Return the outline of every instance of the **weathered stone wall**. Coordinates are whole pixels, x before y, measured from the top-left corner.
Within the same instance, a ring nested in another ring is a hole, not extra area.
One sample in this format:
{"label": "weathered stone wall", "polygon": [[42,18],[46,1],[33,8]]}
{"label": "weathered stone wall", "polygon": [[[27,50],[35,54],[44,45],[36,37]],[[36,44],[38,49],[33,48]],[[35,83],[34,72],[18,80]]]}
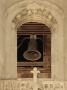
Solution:
{"label": "weathered stone wall", "polygon": [[[64,60],[63,56],[64,58],[63,43],[63,32],[64,34],[63,29],[63,14],[62,16],[61,11],[63,11],[57,6],[61,6],[62,9],[62,5],[63,1],[59,0],[58,2],[54,0],[49,1],[51,0],[48,1],[50,2],[46,1],[46,3],[44,0],[40,1],[42,0],[39,0],[39,2],[34,0],[31,1],[32,0],[29,0],[29,2],[26,1],[28,0],[23,1],[25,0],[23,0],[20,5],[20,0],[18,3],[16,0],[14,1],[6,1],[8,0],[2,1],[0,0],[1,4],[1,5],[0,7],[3,9],[1,9],[2,11],[1,15],[2,17],[0,23],[1,21],[1,25],[2,29],[1,28],[2,34],[1,32],[2,38],[1,37],[2,44],[1,42],[2,46],[1,49],[3,49],[1,53],[2,56],[3,54],[2,60],[3,58],[2,63],[1,65],[5,67],[2,68],[1,66],[1,70],[4,74],[4,78],[14,78],[18,75],[15,74],[17,74],[17,70],[16,65],[17,67],[16,60],[17,60],[16,57],[17,56],[16,53],[17,52],[16,49],[16,29],[15,31],[12,25],[11,26],[11,21],[13,16],[13,12],[14,14],[21,9],[19,8],[25,8],[25,6],[24,6],[26,2],[27,7],[26,5],[26,9],[30,2],[31,4],[32,2],[33,1],[34,4],[32,4],[27,8],[31,9],[32,7],[31,5],[35,6],[36,4],[35,10],[36,12],[36,8],[41,8],[37,5],[40,3],[41,3],[45,2],[44,3],[43,9],[46,5],[47,10],[51,12],[55,18],[56,19],[58,20],[57,23],[58,21],[57,25],[58,23],[57,27],[54,27],[59,30],[50,31],[52,32],[52,57],[51,55],[52,59],[52,78],[55,79],[63,79],[64,77]],[[43,23],[48,24],[50,24],[47,22],[51,22],[49,20],[45,23],[45,18],[44,20],[43,15],[39,17],[36,17],[38,16],[32,14],[33,18],[33,21],[39,21]],[[26,19],[24,19],[23,23],[29,20],[29,21],[32,20],[31,16],[28,17],[27,15],[26,17],[23,18],[29,17]],[[9,5],[13,5],[11,4],[15,2],[16,3],[14,8],[14,4],[13,7]],[[11,10],[10,6],[11,7],[15,9],[15,12]],[[3,6],[4,4],[4,7],[1,7]],[[60,11],[58,10],[60,9]],[[4,64],[5,62],[5,66]],[[23,3],[24,2],[24,5]],[[30,10],[29,11],[30,13]],[[5,70],[2,70],[3,69]]]}
{"label": "weathered stone wall", "polygon": [[[17,67],[16,58],[16,46],[15,48],[16,44],[16,31],[12,29],[15,29],[13,28],[10,29],[10,25],[9,27],[10,23],[9,18],[8,19],[9,22],[6,27],[7,20],[7,16],[8,18],[9,12],[7,15],[6,13],[8,8],[15,4],[15,3],[19,3],[21,0],[0,0],[0,79],[9,78],[16,78],[17,76],[17,70],[16,65]],[[59,79],[63,80],[67,80],[67,69],[66,71],[67,67],[67,1],[65,0],[47,0],[48,1],[51,3],[55,4],[56,6],[62,10],[64,15],[64,19],[62,21],[61,18],[60,19],[63,24],[59,27],[62,27],[58,29],[60,29],[58,33],[56,34],[54,33],[53,35],[55,39],[53,40],[57,41],[58,39],[58,45],[55,41],[54,45],[56,44],[57,48],[58,46],[57,50],[56,47],[54,47],[57,52],[56,51],[53,55],[56,55],[54,56],[53,57],[54,59],[52,63],[53,63],[52,66],[52,71],[53,69],[52,73],[54,78],[53,79],[59,80]],[[60,52],[61,54],[61,58],[60,55],[57,53],[58,51],[59,48],[59,54]],[[27,4],[28,4],[30,0],[27,0]],[[62,46],[63,50],[62,49],[60,51],[59,47],[60,49]],[[44,1],[46,0],[42,0],[41,1],[41,2]],[[9,13],[12,14],[14,12]],[[57,37],[58,34],[60,36]],[[55,57],[57,55],[59,57]],[[54,15],[57,16],[55,15],[56,13],[56,11],[55,13]],[[57,18],[58,20],[59,18],[59,17]],[[7,28],[7,29],[4,28],[8,27]],[[61,37],[61,41],[60,38],[59,38],[60,37]],[[63,16],[62,13],[61,15]],[[35,1],[37,0],[33,0]],[[38,1],[39,2],[41,0]],[[63,31],[62,29],[63,27]],[[63,46],[62,43],[63,42]],[[25,0],[22,0],[23,1]],[[52,9],[51,10],[52,12]],[[63,41],[62,40],[63,38]],[[62,52],[63,51],[63,54]]]}

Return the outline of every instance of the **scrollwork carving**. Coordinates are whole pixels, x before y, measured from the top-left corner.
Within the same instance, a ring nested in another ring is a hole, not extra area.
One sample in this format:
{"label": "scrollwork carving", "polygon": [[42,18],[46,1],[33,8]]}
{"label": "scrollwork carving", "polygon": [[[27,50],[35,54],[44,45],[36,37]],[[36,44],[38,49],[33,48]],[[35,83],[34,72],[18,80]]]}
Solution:
{"label": "scrollwork carving", "polygon": [[[46,9],[46,8],[30,8],[30,9],[25,8],[20,12],[15,17],[13,21],[16,24],[16,26],[21,26],[21,23],[23,23],[24,19],[28,18],[31,19],[31,18],[34,19],[34,21],[36,21],[35,19],[39,18],[41,20],[41,19],[44,19],[44,22],[46,22],[46,25],[48,25],[49,28],[49,27],[54,25],[57,24],[57,22],[56,19],[53,17],[53,15],[51,14],[51,12]],[[33,20],[32,21],[33,21]]]}

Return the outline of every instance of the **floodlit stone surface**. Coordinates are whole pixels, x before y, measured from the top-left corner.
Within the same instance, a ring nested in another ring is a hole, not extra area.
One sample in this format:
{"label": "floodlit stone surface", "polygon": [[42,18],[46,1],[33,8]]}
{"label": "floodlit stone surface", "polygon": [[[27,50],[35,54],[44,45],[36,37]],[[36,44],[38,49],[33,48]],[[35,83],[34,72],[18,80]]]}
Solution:
{"label": "floodlit stone surface", "polygon": [[[65,0],[34,0],[0,0],[0,79],[17,78],[17,61],[17,54],[16,56],[17,51],[16,42],[17,42],[16,35],[16,31],[15,26],[17,25],[18,21],[13,23],[13,20],[17,20],[14,18],[19,14],[17,13],[23,14],[21,11],[23,11],[24,8],[24,14],[27,11],[27,13],[26,15],[21,17],[21,18],[23,22],[22,22],[19,20],[22,24],[28,21],[33,21],[40,22],[47,25],[49,27],[51,26],[52,39],[51,42],[51,63],[52,67],[51,72],[52,70],[52,76],[51,80],[58,80],[62,80],[64,84],[64,79],[66,81],[67,79],[67,1]],[[12,80],[12,81],[10,80],[6,81],[5,79],[5,82],[3,81],[0,82],[1,89],[0,90],[7,90],[5,89],[3,89],[3,85],[5,84],[7,88],[10,87],[12,88],[12,86],[10,86],[15,84],[9,84],[9,87],[7,83],[15,83],[16,85],[16,82]],[[57,87],[57,90],[66,90],[67,86],[67,84],[65,81],[65,85],[64,85],[65,89],[58,89]],[[38,8],[42,12],[38,13]],[[49,14],[47,18],[46,16],[48,13],[51,13],[51,15]],[[51,20],[52,17],[54,22],[54,24]],[[30,10],[30,8],[33,12],[33,15]],[[43,12],[43,10],[44,9],[47,11]],[[15,90],[13,89],[7,89],[9,90]],[[44,14],[39,14],[41,13],[43,13]],[[33,18],[31,17],[32,15],[33,17]],[[26,88],[26,87],[27,86],[23,87]],[[20,83],[22,82],[21,80]],[[43,83],[45,82],[44,80]],[[38,14],[36,14],[37,12]],[[17,82],[19,82],[18,80]],[[50,81],[52,82],[54,81]],[[24,90],[26,90],[25,88]],[[44,90],[46,90],[45,88]],[[14,86],[13,87],[14,89]]]}

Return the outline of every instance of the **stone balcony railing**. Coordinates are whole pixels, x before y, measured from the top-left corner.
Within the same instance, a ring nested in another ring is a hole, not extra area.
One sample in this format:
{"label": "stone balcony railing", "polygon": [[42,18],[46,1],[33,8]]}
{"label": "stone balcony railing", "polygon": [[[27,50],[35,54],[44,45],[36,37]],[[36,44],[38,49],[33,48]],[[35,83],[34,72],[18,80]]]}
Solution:
{"label": "stone balcony railing", "polygon": [[[17,79],[13,80],[0,80],[0,90],[34,90],[33,87],[34,89],[33,83],[33,79]],[[49,81],[51,80],[47,81],[46,79],[46,81],[43,79],[38,79],[38,90],[65,90],[64,87],[64,82],[60,81]]]}

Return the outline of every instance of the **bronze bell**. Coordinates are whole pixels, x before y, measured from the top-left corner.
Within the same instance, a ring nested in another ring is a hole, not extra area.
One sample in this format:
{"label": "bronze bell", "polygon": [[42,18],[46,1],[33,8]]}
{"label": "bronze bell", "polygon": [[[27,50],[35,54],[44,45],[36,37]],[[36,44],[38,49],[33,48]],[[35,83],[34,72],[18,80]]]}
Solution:
{"label": "bronze bell", "polygon": [[36,35],[30,35],[30,39],[28,47],[28,50],[25,51],[23,55],[26,60],[35,61],[35,60],[39,60],[41,57],[41,53],[37,50],[37,46]]}

